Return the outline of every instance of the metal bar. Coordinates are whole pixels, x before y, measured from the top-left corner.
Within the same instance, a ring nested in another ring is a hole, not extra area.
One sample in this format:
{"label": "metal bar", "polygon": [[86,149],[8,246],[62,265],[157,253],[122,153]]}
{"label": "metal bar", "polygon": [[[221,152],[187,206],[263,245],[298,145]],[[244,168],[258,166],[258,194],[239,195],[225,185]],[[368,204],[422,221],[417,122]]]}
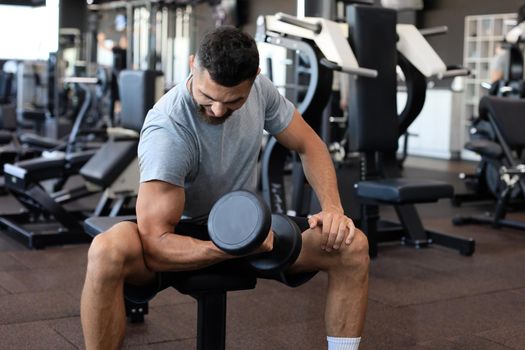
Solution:
{"label": "metal bar", "polygon": [[280,12],[278,12],[275,16],[277,20],[286,23],[300,27],[305,29],[310,30],[316,34],[320,33],[322,29],[322,27],[321,23],[317,22],[318,23],[313,23],[309,22],[299,19],[296,17]]}
{"label": "metal bar", "polygon": [[62,79],[63,83],[69,83],[84,84],[88,84],[93,85],[98,83],[99,81],[99,79],[95,77],[65,77]]}
{"label": "metal bar", "polygon": [[113,1],[105,3],[99,4],[92,4],[87,6],[88,10],[99,11],[111,10],[116,9],[124,8],[128,6],[145,6],[152,2],[149,0],[130,0],[128,1]]}
{"label": "metal bar", "polygon": [[436,26],[438,27],[433,27],[429,28],[419,29],[419,32],[424,36],[430,36],[444,34],[448,31],[448,27],[446,26]]}
{"label": "metal bar", "polygon": [[442,73],[438,74],[438,78],[440,79],[453,77],[460,76],[467,76],[471,74],[470,70],[465,68],[461,68],[463,69],[454,69],[448,70]]}
{"label": "metal bar", "polygon": [[369,78],[375,78],[379,75],[378,74],[377,70],[365,68],[357,67],[359,68],[344,68],[337,64],[337,63],[330,61],[323,57],[320,61],[321,64],[333,70],[338,71],[345,72],[343,73],[353,74],[364,77]]}
{"label": "metal bar", "polygon": [[127,45],[126,52],[126,69],[133,69],[133,52],[134,34],[133,36],[134,30],[134,10],[132,4],[126,6],[127,25],[126,28]]}

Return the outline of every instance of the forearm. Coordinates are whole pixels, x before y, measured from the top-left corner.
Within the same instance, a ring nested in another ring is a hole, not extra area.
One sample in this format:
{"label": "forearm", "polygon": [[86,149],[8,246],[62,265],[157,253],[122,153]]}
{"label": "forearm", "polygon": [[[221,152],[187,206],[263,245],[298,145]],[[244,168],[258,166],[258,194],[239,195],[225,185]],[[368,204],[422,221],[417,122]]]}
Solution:
{"label": "forearm", "polygon": [[234,257],[222,251],[218,248],[210,241],[204,241],[191,237],[171,232],[167,232],[159,236],[151,237],[142,234],[142,239],[144,251],[144,257],[146,265],[153,271],[177,271],[194,270],[206,267]]}
{"label": "forearm", "polygon": [[330,209],[343,211],[339,194],[335,169],[331,158],[326,146],[318,137],[314,142],[310,142],[303,152],[299,152],[306,178],[316,194],[320,202],[321,208],[324,210]]}

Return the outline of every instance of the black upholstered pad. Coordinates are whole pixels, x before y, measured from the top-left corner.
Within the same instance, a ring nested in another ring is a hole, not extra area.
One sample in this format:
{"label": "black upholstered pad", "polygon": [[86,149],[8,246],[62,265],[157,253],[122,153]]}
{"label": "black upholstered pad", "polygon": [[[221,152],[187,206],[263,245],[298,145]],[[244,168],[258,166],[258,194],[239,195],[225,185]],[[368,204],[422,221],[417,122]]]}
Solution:
{"label": "black upholstered pad", "polygon": [[479,139],[470,141],[465,144],[465,148],[486,157],[493,159],[500,159],[503,155],[503,150],[501,146],[497,143],[489,140],[483,139]]}
{"label": "black upholstered pad", "polygon": [[[176,272],[176,282],[173,286],[182,293],[187,294],[193,294],[197,293],[251,289],[255,287],[256,283],[256,277],[251,270],[241,270],[237,267],[232,269],[236,261],[228,261],[199,270],[193,271]],[[116,217],[93,217],[89,218],[84,221],[84,231],[89,235],[94,236],[107,230],[117,223],[124,221],[131,221],[136,222],[136,216],[118,216]],[[184,220],[179,223],[183,232],[188,232],[190,236],[196,237],[200,239],[204,239],[203,235],[207,234],[206,225],[193,224]]]}
{"label": "black upholstered pad", "polygon": [[12,132],[7,130],[0,130],[0,144],[5,144],[10,143],[13,139]]}
{"label": "black upholstered pad", "polygon": [[479,107],[479,113],[481,118],[488,119],[489,114],[491,116],[505,143],[512,149],[520,149],[525,148],[525,139],[523,136],[523,123],[525,111],[525,100],[523,99],[493,96],[485,96],[480,100]]}
{"label": "black upholstered pad", "polygon": [[22,111],[22,118],[26,120],[29,120],[39,122],[44,122],[46,118],[46,114],[45,110],[26,110]]}
{"label": "black upholstered pad", "polygon": [[361,198],[374,200],[387,203],[397,203],[402,204],[415,203],[434,202],[441,198],[449,198],[453,196],[453,187],[447,183],[431,180],[419,180],[399,178],[387,179],[364,181],[358,182],[356,186],[357,194]]}
{"label": "black upholstered pad", "polygon": [[102,187],[109,187],[129,164],[133,161],[137,154],[137,147],[138,143],[135,139],[131,141],[107,141],[86,164],[81,168],[80,173],[85,179]]}
{"label": "black upholstered pad", "polygon": [[90,217],[84,221],[84,231],[89,235],[94,237],[98,234],[107,230],[116,224],[122,221],[131,221],[136,222],[136,216],[118,216],[116,217]]}
{"label": "black upholstered pad", "polygon": [[49,137],[45,137],[31,133],[25,133],[20,136],[20,141],[25,144],[36,147],[45,148],[55,148],[64,145],[64,142]]}
{"label": "black upholstered pad", "polygon": [[64,166],[66,162],[64,158],[49,158],[40,157],[21,161],[14,164],[4,164],[4,173],[9,175],[14,178],[23,179],[31,178],[30,182],[39,181],[63,176],[64,170]]}

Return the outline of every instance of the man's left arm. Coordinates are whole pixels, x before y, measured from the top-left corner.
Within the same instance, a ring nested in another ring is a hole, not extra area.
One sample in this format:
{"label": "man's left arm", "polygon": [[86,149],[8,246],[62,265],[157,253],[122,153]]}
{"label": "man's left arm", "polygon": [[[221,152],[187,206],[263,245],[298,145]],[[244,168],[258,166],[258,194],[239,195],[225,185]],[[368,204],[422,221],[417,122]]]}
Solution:
{"label": "man's left arm", "polygon": [[334,166],[326,145],[315,132],[304,120],[300,113],[295,109],[292,120],[286,129],[275,136],[281,144],[291,150],[295,151],[299,154],[306,177],[319,199],[322,211],[309,218],[310,227],[321,226],[324,239],[321,248],[327,251],[339,249],[342,243],[350,244],[355,234],[355,228],[351,219],[344,215],[337,184],[337,180]]}

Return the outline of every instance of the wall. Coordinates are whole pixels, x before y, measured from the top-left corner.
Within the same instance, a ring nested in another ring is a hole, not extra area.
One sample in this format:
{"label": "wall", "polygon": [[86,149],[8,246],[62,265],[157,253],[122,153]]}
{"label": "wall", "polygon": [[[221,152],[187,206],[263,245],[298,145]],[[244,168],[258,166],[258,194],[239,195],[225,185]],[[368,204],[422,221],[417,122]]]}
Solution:
{"label": "wall", "polygon": [[464,20],[465,16],[472,15],[503,13],[515,13],[520,6],[525,3],[523,0],[507,0],[503,1],[489,0],[425,0],[425,9],[418,15],[417,24],[418,28],[424,28],[444,25],[448,26],[448,34],[435,36],[428,39],[430,43],[442,58],[446,64],[463,64],[463,50]]}
{"label": "wall", "polygon": [[271,0],[267,0],[263,1],[251,1],[249,5],[249,12],[247,25],[243,26],[244,31],[254,36],[256,29],[256,20],[259,15],[271,15],[277,12],[282,12],[293,15],[296,15],[297,10],[297,6],[296,1]]}
{"label": "wall", "polygon": [[60,28],[78,28],[83,34],[86,30],[87,16],[87,5],[86,1],[74,0],[60,0],[60,11],[59,18]]}
{"label": "wall", "polygon": [[[516,12],[519,7],[525,3],[525,0],[507,0],[503,1],[489,0],[424,0],[425,8],[417,15],[417,27],[422,28],[446,25],[449,29],[447,34],[430,37],[429,41],[434,48],[447,64],[462,64],[463,60],[463,42],[464,20],[465,16],[471,15]],[[249,4],[249,11],[248,22],[243,28],[247,33],[254,34],[258,15],[267,14],[273,14],[276,12],[283,12],[295,15],[297,10],[297,1],[267,0],[263,1],[251,1]]]}

